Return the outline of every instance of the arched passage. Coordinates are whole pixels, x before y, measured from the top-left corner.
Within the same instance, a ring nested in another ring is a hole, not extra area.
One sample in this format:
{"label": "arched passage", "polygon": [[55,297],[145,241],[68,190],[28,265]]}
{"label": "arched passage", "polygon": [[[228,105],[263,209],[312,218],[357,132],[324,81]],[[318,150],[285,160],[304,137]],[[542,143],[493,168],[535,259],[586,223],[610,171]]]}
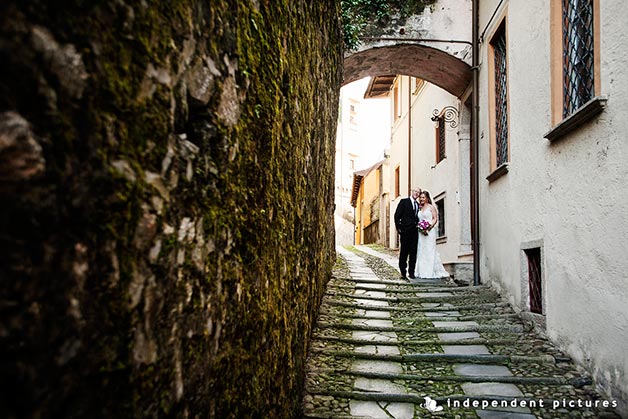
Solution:
{"label": "arched passage", "polygon": [[[412,76],[429,82],[443,89],[459,99],[459,142],[468,146],[468,165],[459,168],[470,176],[467,196],[457,196],[464,202],[469,202],[471,217],[470,233],[474,264],[474,284],[479,284],[479,208],[478,187],[479,183],[477,166],[478,156],[478,101],[478,72],[473,70],[478,68],[478,0],[439,0],[438,4],[427,2],[428,7],[422,8],[413,16],[397,16],[385,25],[375,21],[368,25],[369,29],[357,51],[350,51],[344,57],[344,85],[368,76],[381,78],[384,82],[378,89],[385,89],[385,80],[396,75]],[[411,179],[411,165],[408,161],[408,179]],[[409,138],[408,149],[410,156],[411,142]]]}
{"label": "arched passage", "polygon": [[348,55],[344,60],[344,85],[368,76],[375,76],[402,74],[420,78],[442,88],[455,96],[460,97],[468,87],[472,79],[471,67],[460,59],[446,52],[426,45],[408,43],[379,47],[375,47]]}
{"label": "arched passage", "polygon": [[[411,43],[406,39],[400,43],[385,45],[373,45],[360,51],[347,55],[344,60],[344,72],[343,85],[368,77],[378,78],[390,82],[395,75],[416,77],[439,87],[458,99],[456,129],[456,151],[453,153],[455,164],[444,165],[453,169],[458,182],[456,186],[440,186],[441,196],[458,201],[456,219],[460,221],[454,234],[449,236],[451,242],[456,240],[457,252],[450,251],[454,256],[450,261],[455,272],[464,272],[464,282],[474,280],[470,275],[473,268],[469,269],[467,264],[473,254],[473,241],[472,222],[474,207],[474,192],[472,191],[473,165],[471,117],[472,110],[470,93],[473,77],[471,66],[454,54],[459,55],[460,51],[449,53],[445,41],[436,48],[418,41]],[[431,114],[421,116],[418,121],[413,121],[411,104],[409,107],[406,127],[407,135],[406,158],[407,164],[402,161],[395,171],[396,177],[400,166],[407,181],[407,189],[419,182],[425,181],[423,175],[428,172],[446,176],[442,165],[435,170],[433,163],[421,163],[421,158],[415,160],[417,153],[422,154],[427,144],[413,140],[415,131],[425,138],[432,135],[425,130],[424,120],[430,118]],[[393,237],[394,233],[392,227],[388,237]],[[461,45],[466,41],[451,41]],[[392,201],[389,201],[390,210],[392,214]],[[414,171],[423,173],[417,177]],[[422,130],[417,124],[423,123]]]}

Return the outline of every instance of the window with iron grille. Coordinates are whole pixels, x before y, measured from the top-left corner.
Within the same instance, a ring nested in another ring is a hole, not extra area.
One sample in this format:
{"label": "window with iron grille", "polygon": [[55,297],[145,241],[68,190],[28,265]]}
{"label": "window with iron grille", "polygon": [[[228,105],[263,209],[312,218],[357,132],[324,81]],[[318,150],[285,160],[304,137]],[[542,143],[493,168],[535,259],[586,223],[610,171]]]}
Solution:
{"label": "window with iron grille", "polygon": [[435,204],[438,211],[438,222],[437,229],[438,227],[437,234],[438,232],[437,237],[441,237],[445,236],[445,199],[443,198],[435,202]]}
{"label": "window with iron grille", "polygon": [[542,286],[541,263],[541,249],[539,248],[524,249],[527,258],[528,266],[529,297],[530,312],[541,314],[543,310],[542,301]]}
{"label": "window with iron grille", "polygon": [[445,155],[445,118],[441,115],[437,120],[438,125],[437,128],[436,151],[436,164],[443,160],[446,156]]}
{"label": "window with iron grille", "polygon": [[494,66],[495,120],[495,138],[496,168],[508,161],[508,121],[507,98],[507,62],[506,33],[505,26],[503,23],[492,38],[491,43],[494,54]]}
{"label": "window with iron grille", "polygon": [[563,117],[568,117],[594,96],[594,47],[593,0],[562,0],[562,34],[563,56]]}

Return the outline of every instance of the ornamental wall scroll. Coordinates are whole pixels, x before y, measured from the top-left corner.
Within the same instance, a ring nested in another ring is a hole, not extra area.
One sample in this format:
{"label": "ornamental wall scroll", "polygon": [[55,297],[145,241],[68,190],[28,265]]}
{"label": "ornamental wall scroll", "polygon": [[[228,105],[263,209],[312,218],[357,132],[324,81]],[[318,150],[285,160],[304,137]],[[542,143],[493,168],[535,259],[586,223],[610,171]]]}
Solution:
{"label": "ornamental wall scroll", "polygon": [[451,128],[456,128],[458,125],[458,118],[459,114],[458,109],[452,106],[445,106],[442,110],[434,109],[432,113],[433,113],[431,120],[435,122],[441,119],[446,123],[450,123],[449,124]]}

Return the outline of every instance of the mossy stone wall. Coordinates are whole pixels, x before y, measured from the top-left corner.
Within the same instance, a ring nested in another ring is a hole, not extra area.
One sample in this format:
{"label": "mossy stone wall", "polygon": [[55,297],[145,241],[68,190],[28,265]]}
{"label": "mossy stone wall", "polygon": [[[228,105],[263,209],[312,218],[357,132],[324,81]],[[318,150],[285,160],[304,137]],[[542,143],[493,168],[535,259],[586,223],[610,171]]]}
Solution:
{"label": "mossy stone wall", "polygon": [[334,150],[342,56],[338,1],[279,0],[275,1],[129,0],[4,1],[0,6],[0,307],[0,357],[3,392],[0,413],[2,417],[137,417],[282,418],[299,417],[307,343],[334,257],[333,208]]}

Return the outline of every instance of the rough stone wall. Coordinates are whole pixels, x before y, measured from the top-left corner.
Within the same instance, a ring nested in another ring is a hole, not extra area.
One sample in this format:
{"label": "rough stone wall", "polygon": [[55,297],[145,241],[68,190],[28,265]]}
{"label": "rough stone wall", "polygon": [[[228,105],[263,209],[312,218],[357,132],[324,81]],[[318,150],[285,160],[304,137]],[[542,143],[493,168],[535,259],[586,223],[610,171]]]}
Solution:
{"label": "rough stone wall", "polygon": [[0,417],[298,417],[308,336],[334,259],[333,214],[334,143],[342,56],[337,2],[296,0],[239,2],[188,0],[149,2],[145,0],[4,1],[0,6],[0,202],[0,356],[2,383]]}

